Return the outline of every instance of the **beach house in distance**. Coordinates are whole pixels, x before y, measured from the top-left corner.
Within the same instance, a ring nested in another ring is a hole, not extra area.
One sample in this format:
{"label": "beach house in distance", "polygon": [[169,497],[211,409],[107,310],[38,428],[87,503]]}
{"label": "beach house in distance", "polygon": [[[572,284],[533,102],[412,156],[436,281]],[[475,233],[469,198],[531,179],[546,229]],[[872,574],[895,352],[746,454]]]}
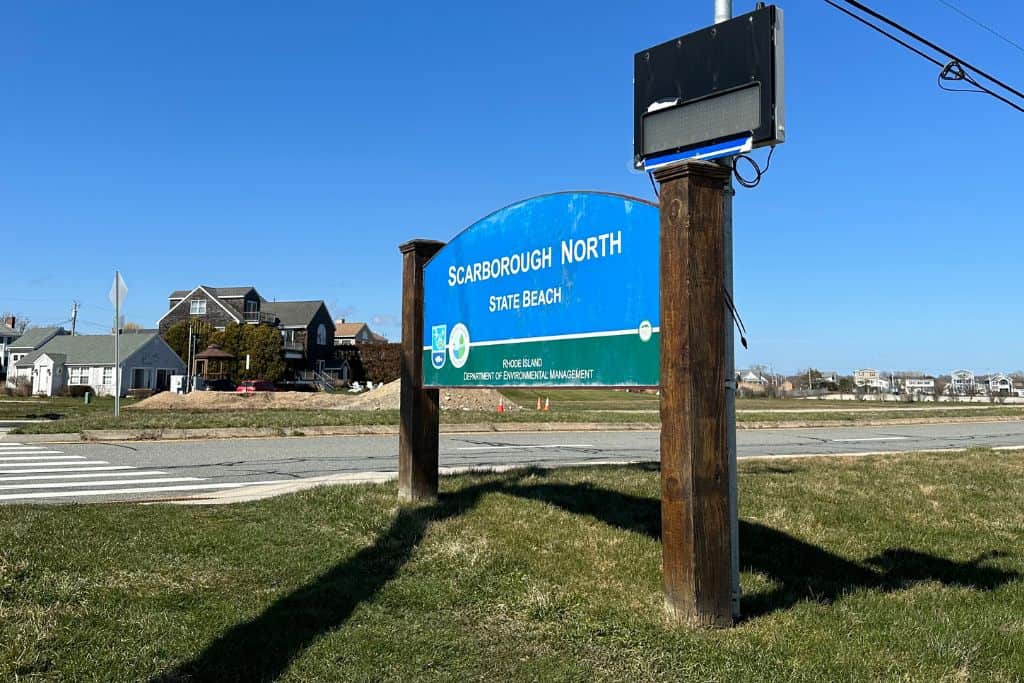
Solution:
{"label": "beach house in distance", "polygon": [[[59,395],[73,386],[86,387],[95,395],[113,395],[115,391],[114,354],[114,335],[71,335],[58,328],[48,328],[24,342],[24,348],[35,347],[11,363],[6,385],[13,388],[22,383],[31,385],[31,394],[50,396]],[[123,396],[133,389],[158,391],[168,389],[170,375],[184,373],[184,363],[155,331],[124,332],[120,337],[119,350],[122,368],[119,394]],[[44,336],[46,340],[36,345],[33,340]]]}
{"label": "beach house in distance", "polygon": [[213,287],[201,285],[189,290],[176,290],[169,295],[169,309],[158,321],[159,332],[163,335],[174,324],[195,319],[202,320],[220,330],[233,323],[270,326],[279,330],[282,338],[283,356],[289,370],[294,374],[306,371],[323,371],[331,362],[334,343],[334,322],[323,300],[297,301],[268,301],[253,287]]}

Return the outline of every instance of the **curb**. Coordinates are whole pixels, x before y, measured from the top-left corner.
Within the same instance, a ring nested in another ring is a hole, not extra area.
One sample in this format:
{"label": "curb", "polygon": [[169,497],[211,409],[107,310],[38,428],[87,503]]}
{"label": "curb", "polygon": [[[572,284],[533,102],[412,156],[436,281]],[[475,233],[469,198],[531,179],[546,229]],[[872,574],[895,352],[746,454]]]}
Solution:
{"label": "curb", "polygon": [[[398,436],[399,425],[353,425],[349,426],[318,426],[295,428],[211,428],[177,429],[109,430],[86,430],[79,434],[11,434],[6,436],[11,440],[26,443],[130,442],[135,441],[172,441],[198,439],[222,439],[333,436]],[[440,433],[447,434],[516,432],[609,431],[659,431],[661,426],[656,423],[598,423],[550,422],[546,423],[488,423],[440,424]]]}
{"label": "curb", "polygon": [[[292,428],[208,428],[174,429],[87,430],[81,433],[49,434],[7,434],[0,436],[0,442],[7,440],[25,443],[57,443],[163,441],[330,436],[398,436],[399,425],[347,425],[343,426],[315,426]],[[458,424],[442,423],[439,430],[443,434],[550,432],[629,431],[660,431],[660,423],[650,422],[604,423],[557,422],[510,422],[506,423],[476,423]],[[776,422],[739,422],[736,427],[741,430],[795,429],[846,427],[880,427],[902,425],[937,424],[977,424],[1022,421],[1020,416],[991,416],[983,419],[968,417],[926,418],[912,418],[888,420],[863,420],[849,421],[839,420]]]}

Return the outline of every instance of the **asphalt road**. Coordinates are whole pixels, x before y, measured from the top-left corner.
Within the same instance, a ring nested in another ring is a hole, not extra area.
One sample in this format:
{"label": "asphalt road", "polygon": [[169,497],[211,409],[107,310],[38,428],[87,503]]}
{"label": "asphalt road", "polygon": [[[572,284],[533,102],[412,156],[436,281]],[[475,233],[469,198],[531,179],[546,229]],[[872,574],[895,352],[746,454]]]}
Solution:
{"label": "asphalt road", "polygon": [[[101,444],[22,445],[11,435],[0,443],[0,502],[46,502],[140,500],[182,497],[256,484],[348,473],[397,471],[397,436],[320,437]],[[1024,447],[1024,422],[981,423],[802,429],[740,430],[737,436],[739,457],[938,450],[975,446]],[[547,432],[525,433],[442,435],[440,449],[441,467],[482,467],[508,465],[544,465],[658,460],[658,432]]]}

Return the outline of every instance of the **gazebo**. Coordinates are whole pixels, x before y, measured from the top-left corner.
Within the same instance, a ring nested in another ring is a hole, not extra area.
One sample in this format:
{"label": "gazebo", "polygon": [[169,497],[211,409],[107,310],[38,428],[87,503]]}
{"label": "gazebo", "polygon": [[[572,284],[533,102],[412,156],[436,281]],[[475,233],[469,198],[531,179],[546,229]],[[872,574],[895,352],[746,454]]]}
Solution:
{"label": "gazebo", "polygon": [[223,350],[217,345],[211,344],[207,349],[195,355],[194,375],[201,377],[206,380],[216,380],[229,378],[232,364],[235,359],[233,355]]}

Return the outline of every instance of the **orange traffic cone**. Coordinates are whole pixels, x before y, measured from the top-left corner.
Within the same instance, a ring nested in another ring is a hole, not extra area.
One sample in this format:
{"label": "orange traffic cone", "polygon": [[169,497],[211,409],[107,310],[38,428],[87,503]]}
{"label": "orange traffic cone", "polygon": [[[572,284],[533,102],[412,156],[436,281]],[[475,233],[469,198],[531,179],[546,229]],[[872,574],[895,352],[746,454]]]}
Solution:
{"label": "orange traffic cone", "polygon": [[545,398],[545,400],[543,410],[545,411],[549,411],[550,409],[550,403],[548,398]]}
{"label": "orange traffic cone", "polygon": [[505,410],[503,402],[503,398],[499,398],[499,403],[497,407],[497,412],[502,414]]}
{"label": "orange traffic cone", "polygon": [[537,405],[536,410],[541,412],[542,408],[542,402],[540,397],[538,395],[537,401]]}

